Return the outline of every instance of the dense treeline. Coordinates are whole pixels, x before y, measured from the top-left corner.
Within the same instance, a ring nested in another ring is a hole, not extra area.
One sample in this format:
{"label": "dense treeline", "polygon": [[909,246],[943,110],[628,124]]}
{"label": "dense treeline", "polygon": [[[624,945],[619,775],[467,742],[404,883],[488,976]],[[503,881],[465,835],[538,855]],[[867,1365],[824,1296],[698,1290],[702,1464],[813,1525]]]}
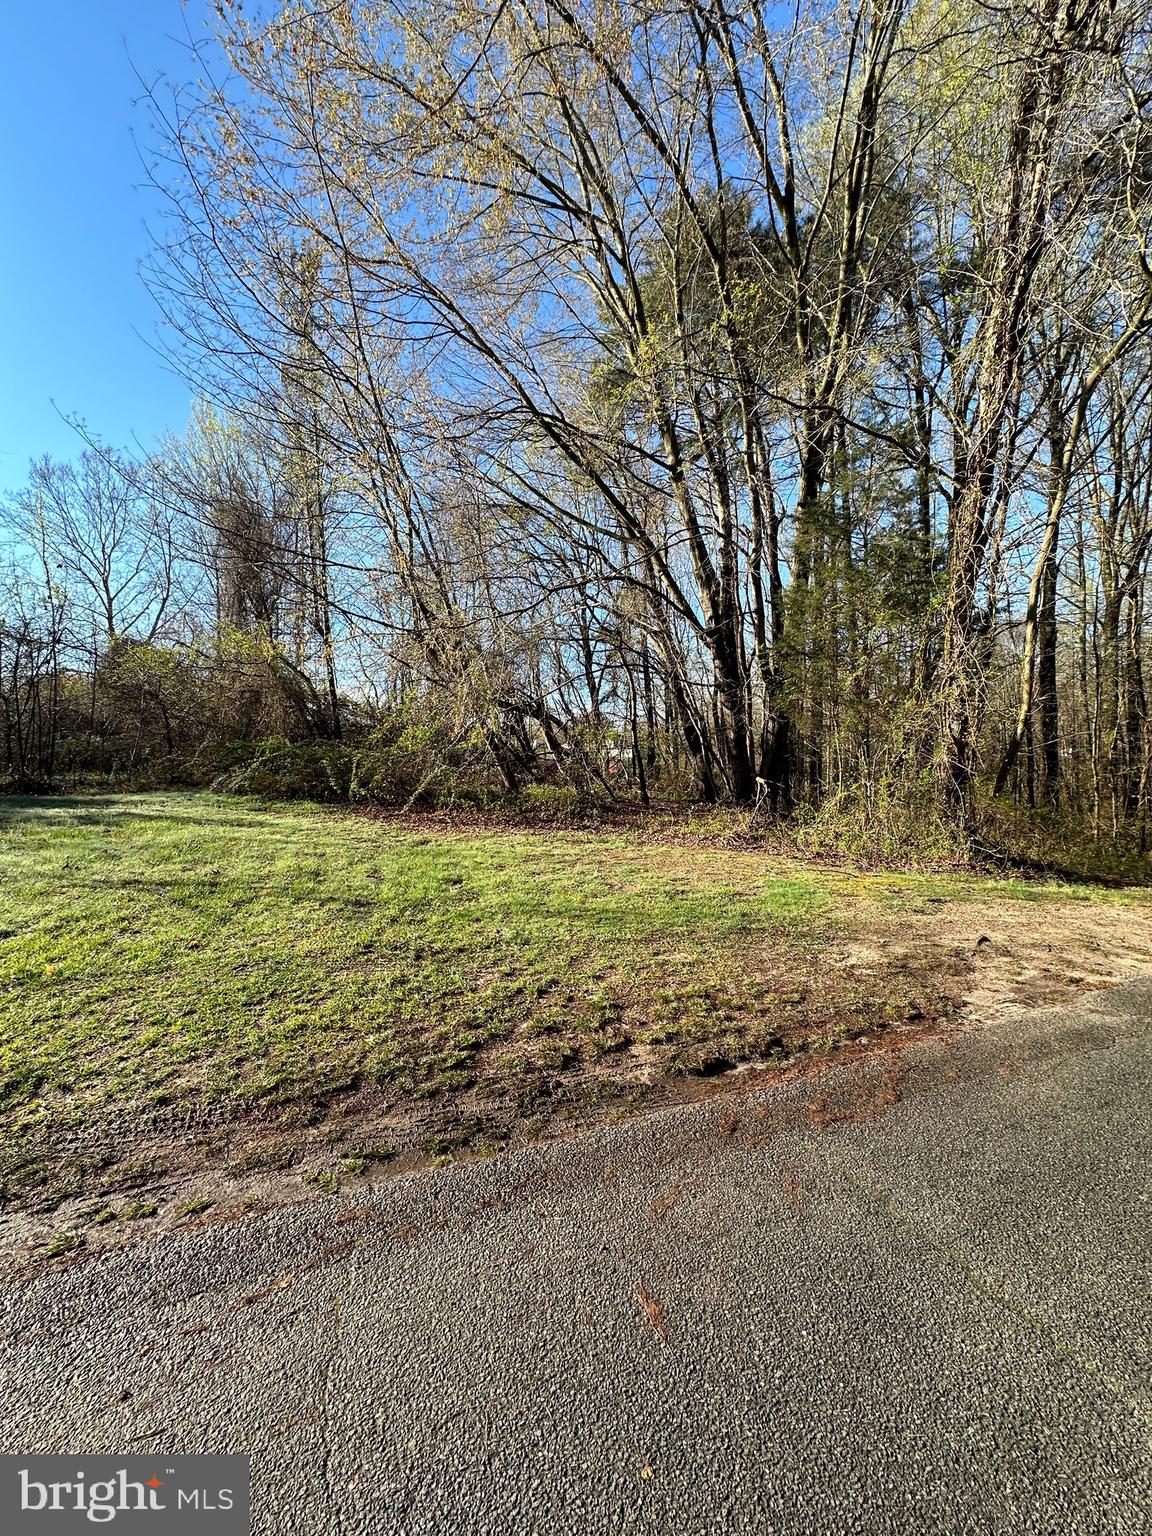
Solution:
{"label": "dense treeline", "polygon": [[970,828],[994,795],[1143,843],[1152,795],[1146,627],[1152,528],[1152,18],[1137,0],[809,4],[789,15],[759,4],[373,0],[285,3],[255,21],[222,0],[218,37],[201,53],[196,87],[152,98],[168,220],[149,273],[182,366],[213,406],[146,464],[90,446],[77,468],[41,463],[8,511],[20,534],[0,640],[6,771],[14,783],[48,782],[68,764],[118,771],[221,772],[255,738],[322,742],[346,792],[361,745],[419,757],[396,781],[413,794],[441,772],[511,793],[548,778],[604,795],[750,801],[779,813],[832,807]]}

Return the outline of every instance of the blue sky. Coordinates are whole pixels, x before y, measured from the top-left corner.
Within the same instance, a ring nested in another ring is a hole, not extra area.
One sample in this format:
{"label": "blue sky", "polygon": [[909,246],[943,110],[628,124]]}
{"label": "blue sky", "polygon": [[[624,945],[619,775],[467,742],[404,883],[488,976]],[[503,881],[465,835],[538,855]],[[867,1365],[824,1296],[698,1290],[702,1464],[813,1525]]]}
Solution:
{"label": "blue sky", "polygon": [[145,221],[155,206],[146,191],[132,129],[145,136],[146,122],[133,63],[147,79],[163,71],[180,80],[193,73],[186,54],[186,37],[205,12],[198,0],[53,0],[47,4],[6,6],[0,62],[0,487],[22,482],[29,457],[48,452],[64,458],[78,451],[77,439],[52,408],[79,414],[108,442],[128,447],[134,436],[147,444],[166,428],[184,427],[192,393],[152,351],[159,317],[137,271],[147,248]]}

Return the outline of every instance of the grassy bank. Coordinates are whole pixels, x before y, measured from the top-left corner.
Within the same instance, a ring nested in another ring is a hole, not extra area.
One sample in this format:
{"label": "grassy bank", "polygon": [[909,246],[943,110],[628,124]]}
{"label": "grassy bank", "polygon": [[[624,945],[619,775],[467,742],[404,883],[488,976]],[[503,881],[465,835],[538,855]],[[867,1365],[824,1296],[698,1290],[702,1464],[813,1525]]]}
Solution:
{"label": "grassy bank", "polygon": [[[838,963],[850,909],[987,893],[987,882],[837,873],[775,865],[754,853],[611,833],[398,826],[308,806],[272,807],[203,793],[0,802],[0,1102],[10,1147],[103,1126],[130,1139],[135,1126],[182,1110],[218,1117],[318,1114],[342,1095],[373,1093],[389,1105],[468,1097],[471,1113],[497,1102],[523,1113],[563,1093],[584,1095],[673,1074],[714,1074],[739,1061],[780,1059],[947,1010],[947,988],[935,962],[880,964],[863,977]],[[1004,894],[1036,895],[1035,887],[1003,887]]]}

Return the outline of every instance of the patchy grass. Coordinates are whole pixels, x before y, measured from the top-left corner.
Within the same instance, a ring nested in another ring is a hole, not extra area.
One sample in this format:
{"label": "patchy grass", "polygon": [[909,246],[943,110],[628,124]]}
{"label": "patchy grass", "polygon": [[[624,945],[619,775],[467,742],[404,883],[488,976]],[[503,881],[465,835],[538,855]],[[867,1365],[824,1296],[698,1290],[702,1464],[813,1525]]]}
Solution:
{"label": "patchy grass", "polygon": [[[133,1127],[186,1113],[233,1121],[256,1109],[289,1128],[311,1124],[337,1095],[376,1090],[393,1103],[471,1096],[468,1139],[499,1145],[482,1104],[510,1095],[522,1111],[566,1081],[724,1071],[736,1062],[785,1056],[947,1010],[932,968],[884,967],[863,982],[831,962],[849,907],[987,896],[994,882],[802,869],[749,852],[615,832],[467,830],[384,822],[305,806],[271,807],[201,793],[0,801],[0,1107],[10,1150],[101,1125],[130,1141]],[[1045,887],[995,885],[1002,895],[1043,898]],[[438,1151],[461,1143],[458,1125]]]}
{"label": "patchy grass", "polygon": [[177,1218],[190,1218],[202,1214],[213,1207],[215,1201],[205,1198],[199,1198],[184,1203],[177,1208],[176,1213]]}
{"label": "patchy grass", "polygon": [[895,911],[914,912],[927,910],[932,904],[975,903],[993,901],[1050,905],[1054,902],[1098,903],[1107,906],[1136,906],[1152,911],[1152,893],[1142,887],[1109,886],[1093,882],[1059,880],[1055,878],[997,878],[949,873],[832,869],[825,875],[826,893],[833,904],[842,904],[847,897],[859,896]]}
{"label": "patchy grass", "polygon": [[0,817],[0,1087],[12,1126],[22,1130],[47,1115],[122,1098],[160,1103],[191,1091],[216,1098],[292,1098],[344,1088],[365,1077],[417,1092],[449,1083],[486,1044],[519,1036],[595,1037],[636,992],[652,993],[644,1023],[651,1031],[691,1039],[718,1008],[747,1005],[755,990],[717,964],[745,936],[809,943],[830,907],[816,877],[771,877],[740,884],[709,871],[707,857],[650,853],[624,840],[496,834],[461,837],[399,833],[354,816],[301,808],[267,810],[205,795],[156,795],[115,799],[7,802]]}
{"label": "patchy grass", "polygon": [[84,1245],[83,1235],[75,1232],[62,1232],[51,1235],[44,1243],[43,1248],[44,1256],[50,1259],[60,1257],[76,1250]]}

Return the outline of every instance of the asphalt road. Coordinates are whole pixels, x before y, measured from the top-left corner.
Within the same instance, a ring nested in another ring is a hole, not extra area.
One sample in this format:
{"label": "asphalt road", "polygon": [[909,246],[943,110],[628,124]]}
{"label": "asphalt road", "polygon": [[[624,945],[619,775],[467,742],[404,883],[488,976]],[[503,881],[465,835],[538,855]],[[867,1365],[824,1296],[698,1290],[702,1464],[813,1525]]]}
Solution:
{"label": "asphalt road", "polygon": [[[621,1128],[150,1242],[4,1285],[2,1448],[15,1451],[250,1450],[259,1533],[598,1536],[611,1532],[1019,1536],[1131,1536],[1151,1530],[1148,1273],[1152,987],[1142,983],[915,1052],[903,1081],[855,1083],[843,1072],[737,1101],[666,1111]],[[855,1118],[825,1125],[841,1100]]]}

